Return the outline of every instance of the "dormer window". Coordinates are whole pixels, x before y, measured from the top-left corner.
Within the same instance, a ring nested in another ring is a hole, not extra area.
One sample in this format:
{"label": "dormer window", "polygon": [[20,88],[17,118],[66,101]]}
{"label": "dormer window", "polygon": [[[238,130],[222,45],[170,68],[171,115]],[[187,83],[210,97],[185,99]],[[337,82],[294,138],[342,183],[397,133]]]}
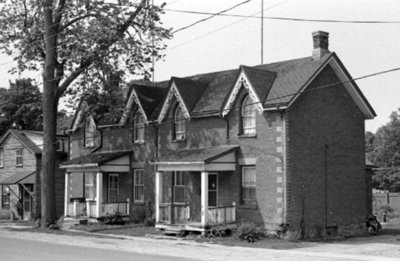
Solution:
{"label": "dormer window", "polygon": [[252,99],[251,99],[249,95],[247,95],[243,101],[241,111],[241,134],[248,135],[255,135],[256,133],[256,106]]}
{"label": "dormer window", "polygon": [[144,141],[144,119],[142,114],[138,111],[135,115],[134,122],[134,142],[137,143],[143,143]]}
{"label": "dormer window", "polygon": [[85,139],[84,137],[85,143],[85,147],[94,147],[94,139],[95,135],[96,127],[95,123],[92,117],[88,117],[86,120],[85,125]]}
{"label": "dormer window", "polygon": [[175,140],[184,140],[185,138],[186,129],[185,128],[185,120],[183,112],[180,106],[177,106],[175,110],[174,117],[174,136]]}

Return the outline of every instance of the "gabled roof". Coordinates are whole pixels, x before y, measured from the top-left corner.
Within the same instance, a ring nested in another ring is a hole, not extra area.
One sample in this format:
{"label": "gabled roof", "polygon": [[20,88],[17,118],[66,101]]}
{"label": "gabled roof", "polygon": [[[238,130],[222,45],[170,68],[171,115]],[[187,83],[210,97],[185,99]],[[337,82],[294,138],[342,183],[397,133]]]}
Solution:
{"label": "gabled roof", "polygon": [[67,161],[60,164],[61,168],[66,168],[70,166],[78,166],[82,167],[86,165],[89,166],[99,166],[103,164],[113,160],[129,154],[132,151],[121,151],[117,152],[111,152],[95,153],[82,156]]}
{"label": "gabled roof", "polygon": [[129,89],[128,96],[125,108],[122,116],[120,122],[120,126],[126,123],[128,117],[131,112],[134,103],[136,103],[144,118],[147,123],[156,119],[161,108],[161,102],[164,98],[166,94],[167,90],[168,82],[164,82],[155,84],[150,82],[138,81],[132,81],[129,85]]}
{"label": "gabled roof", "polygon": [[[36,154],[41,154],[42,152],[41,148],[32,140],[26,136],[27,134],[32,133],[34,132],[32,131],[25,131],[13,129],[9,129],[2,137],[0,140],[0,146],[1,146],[6,138],[10,135],[12,135],[18,140],[29,150],[33,153]],[[43,137],[43,133],[41,132],[35,132],[33,133],[38,134]]]}
{"label": "gabled roof", "polygon": [[242,65],[241,67],[240,65],[241,70],[246,76],[257,95],[260,100],[260,101],[264,101],[268,95],[271,89],[277,74],[278,73],[266,70],[262,70]]}
{"label": "gabled roof", "polygon": [[159,163],[164,162],[204,162],[206,163],[216,159],[225,155],[238,149],[240,147],[237,145],[222,145],[220,146],[209,147],[201,148],[197,148],[185,149],[179,150],[173,153],[168,154],[159,158]]}
{"label": "gabled roof", "polygon": [[197,103],[201,98],[204,91],[208,84],[209,83],[196,80],[192,80],[188,78],[184,78],[172,77],[170,81],[168,92],[164,99],[158,119],[158,123],[162,121],[167,113],[170,107],[174,97],[182,109],[185,117],[189,118],[194,108]]}

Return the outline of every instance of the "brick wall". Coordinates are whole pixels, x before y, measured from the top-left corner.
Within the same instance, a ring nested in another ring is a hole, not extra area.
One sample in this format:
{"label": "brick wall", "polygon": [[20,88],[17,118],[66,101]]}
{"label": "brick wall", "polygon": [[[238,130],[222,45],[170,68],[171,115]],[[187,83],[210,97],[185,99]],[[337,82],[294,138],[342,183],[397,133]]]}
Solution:
{"label": "brick wall", "polygon": [[[333,86],[304,93],[292,104],[288,111],[287,128],[287,152],[288,172],[287,176],[288,222],[293,228],[299,228],[302,218],[305,225],[305,229],[322,228],[326,226],[338,226],[340,231],[347,227],[354,231],[362,229],[365,224],[366,208],[366,190],[365,167],[364,138],[364,117],[342,84]],[[311,89],[340,81],[328,65],[308,88]],[[327,183],[327,190],[324,189]]]}

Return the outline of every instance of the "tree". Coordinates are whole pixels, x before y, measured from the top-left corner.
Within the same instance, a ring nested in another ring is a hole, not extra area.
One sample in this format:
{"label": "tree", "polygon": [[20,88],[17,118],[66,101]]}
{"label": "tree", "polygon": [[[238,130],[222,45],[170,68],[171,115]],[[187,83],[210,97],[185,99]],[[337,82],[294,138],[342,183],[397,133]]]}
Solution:
{"label": "tree", "polygon": [[394,192],[400,191],[400,110],[392,112],[389,123],[379,128],[375,134],[366,134],[366,149],[370,160],[380,167],[379,169],[375,170],[372,178],[373,180],[373,187],[378,189],[387,190]]}
{"label": "tree", "polygon": [[44,145],[42,155],[41,188],[41,226],[47,226],[56,221],[54,193],[54,183],[56,128],[56,118],[59,100],[70,86],[85,73],[89,73],[105,65],[116,71],[127,71],[133,74],[149,75],[148,66],[153,57],[160,58],[160,51],[165,48],[164,40],[170,37],[170,30],[164,29],[160,21],[162,6],[151,6],[148,0],[120,0],[116,1],[94,0],[73,0],[69,1],[61,0],[18,0],[14,1],[0,0],[1,7],[0,28],[2,32],[0,36],[0,48],[8,54],[13,55],[18,64],[14,71],[33,70],[42,70],[43,80],[43,119]]}
{"label": "tree", "polygon": [[19,79],[14,82],[10,82],[10,86],[9,89],[3,89],[0,94],[2,98],[2,105],[0,108],[0,135],[4,134],[7,129],[12,128],[27,130],[42,130],[42,95],[38,87],[32,84],[32,79]]}

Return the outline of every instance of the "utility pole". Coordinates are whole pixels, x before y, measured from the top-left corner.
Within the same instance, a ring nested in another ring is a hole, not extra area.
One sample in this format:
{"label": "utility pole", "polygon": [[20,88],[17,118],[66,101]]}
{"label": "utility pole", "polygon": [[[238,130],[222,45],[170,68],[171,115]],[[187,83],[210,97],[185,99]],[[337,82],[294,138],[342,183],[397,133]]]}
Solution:
{"label": "utility pole", "polygon": [[264,0],[261,0],[261,64],[263,64],[263,59],[264,53],[263,55],[264,49]]}
{"label": "utility pole", "polygon": [[153,30],[151,34],[152,40],[152,81],[154,84],[155,78],[155,65],[154,48],[154,23],[153,18],[154,4],[154,0],[152,0],[151,12],[152,14],[151,18],[152,20],[152,26],[153,26],[152,30]]}

